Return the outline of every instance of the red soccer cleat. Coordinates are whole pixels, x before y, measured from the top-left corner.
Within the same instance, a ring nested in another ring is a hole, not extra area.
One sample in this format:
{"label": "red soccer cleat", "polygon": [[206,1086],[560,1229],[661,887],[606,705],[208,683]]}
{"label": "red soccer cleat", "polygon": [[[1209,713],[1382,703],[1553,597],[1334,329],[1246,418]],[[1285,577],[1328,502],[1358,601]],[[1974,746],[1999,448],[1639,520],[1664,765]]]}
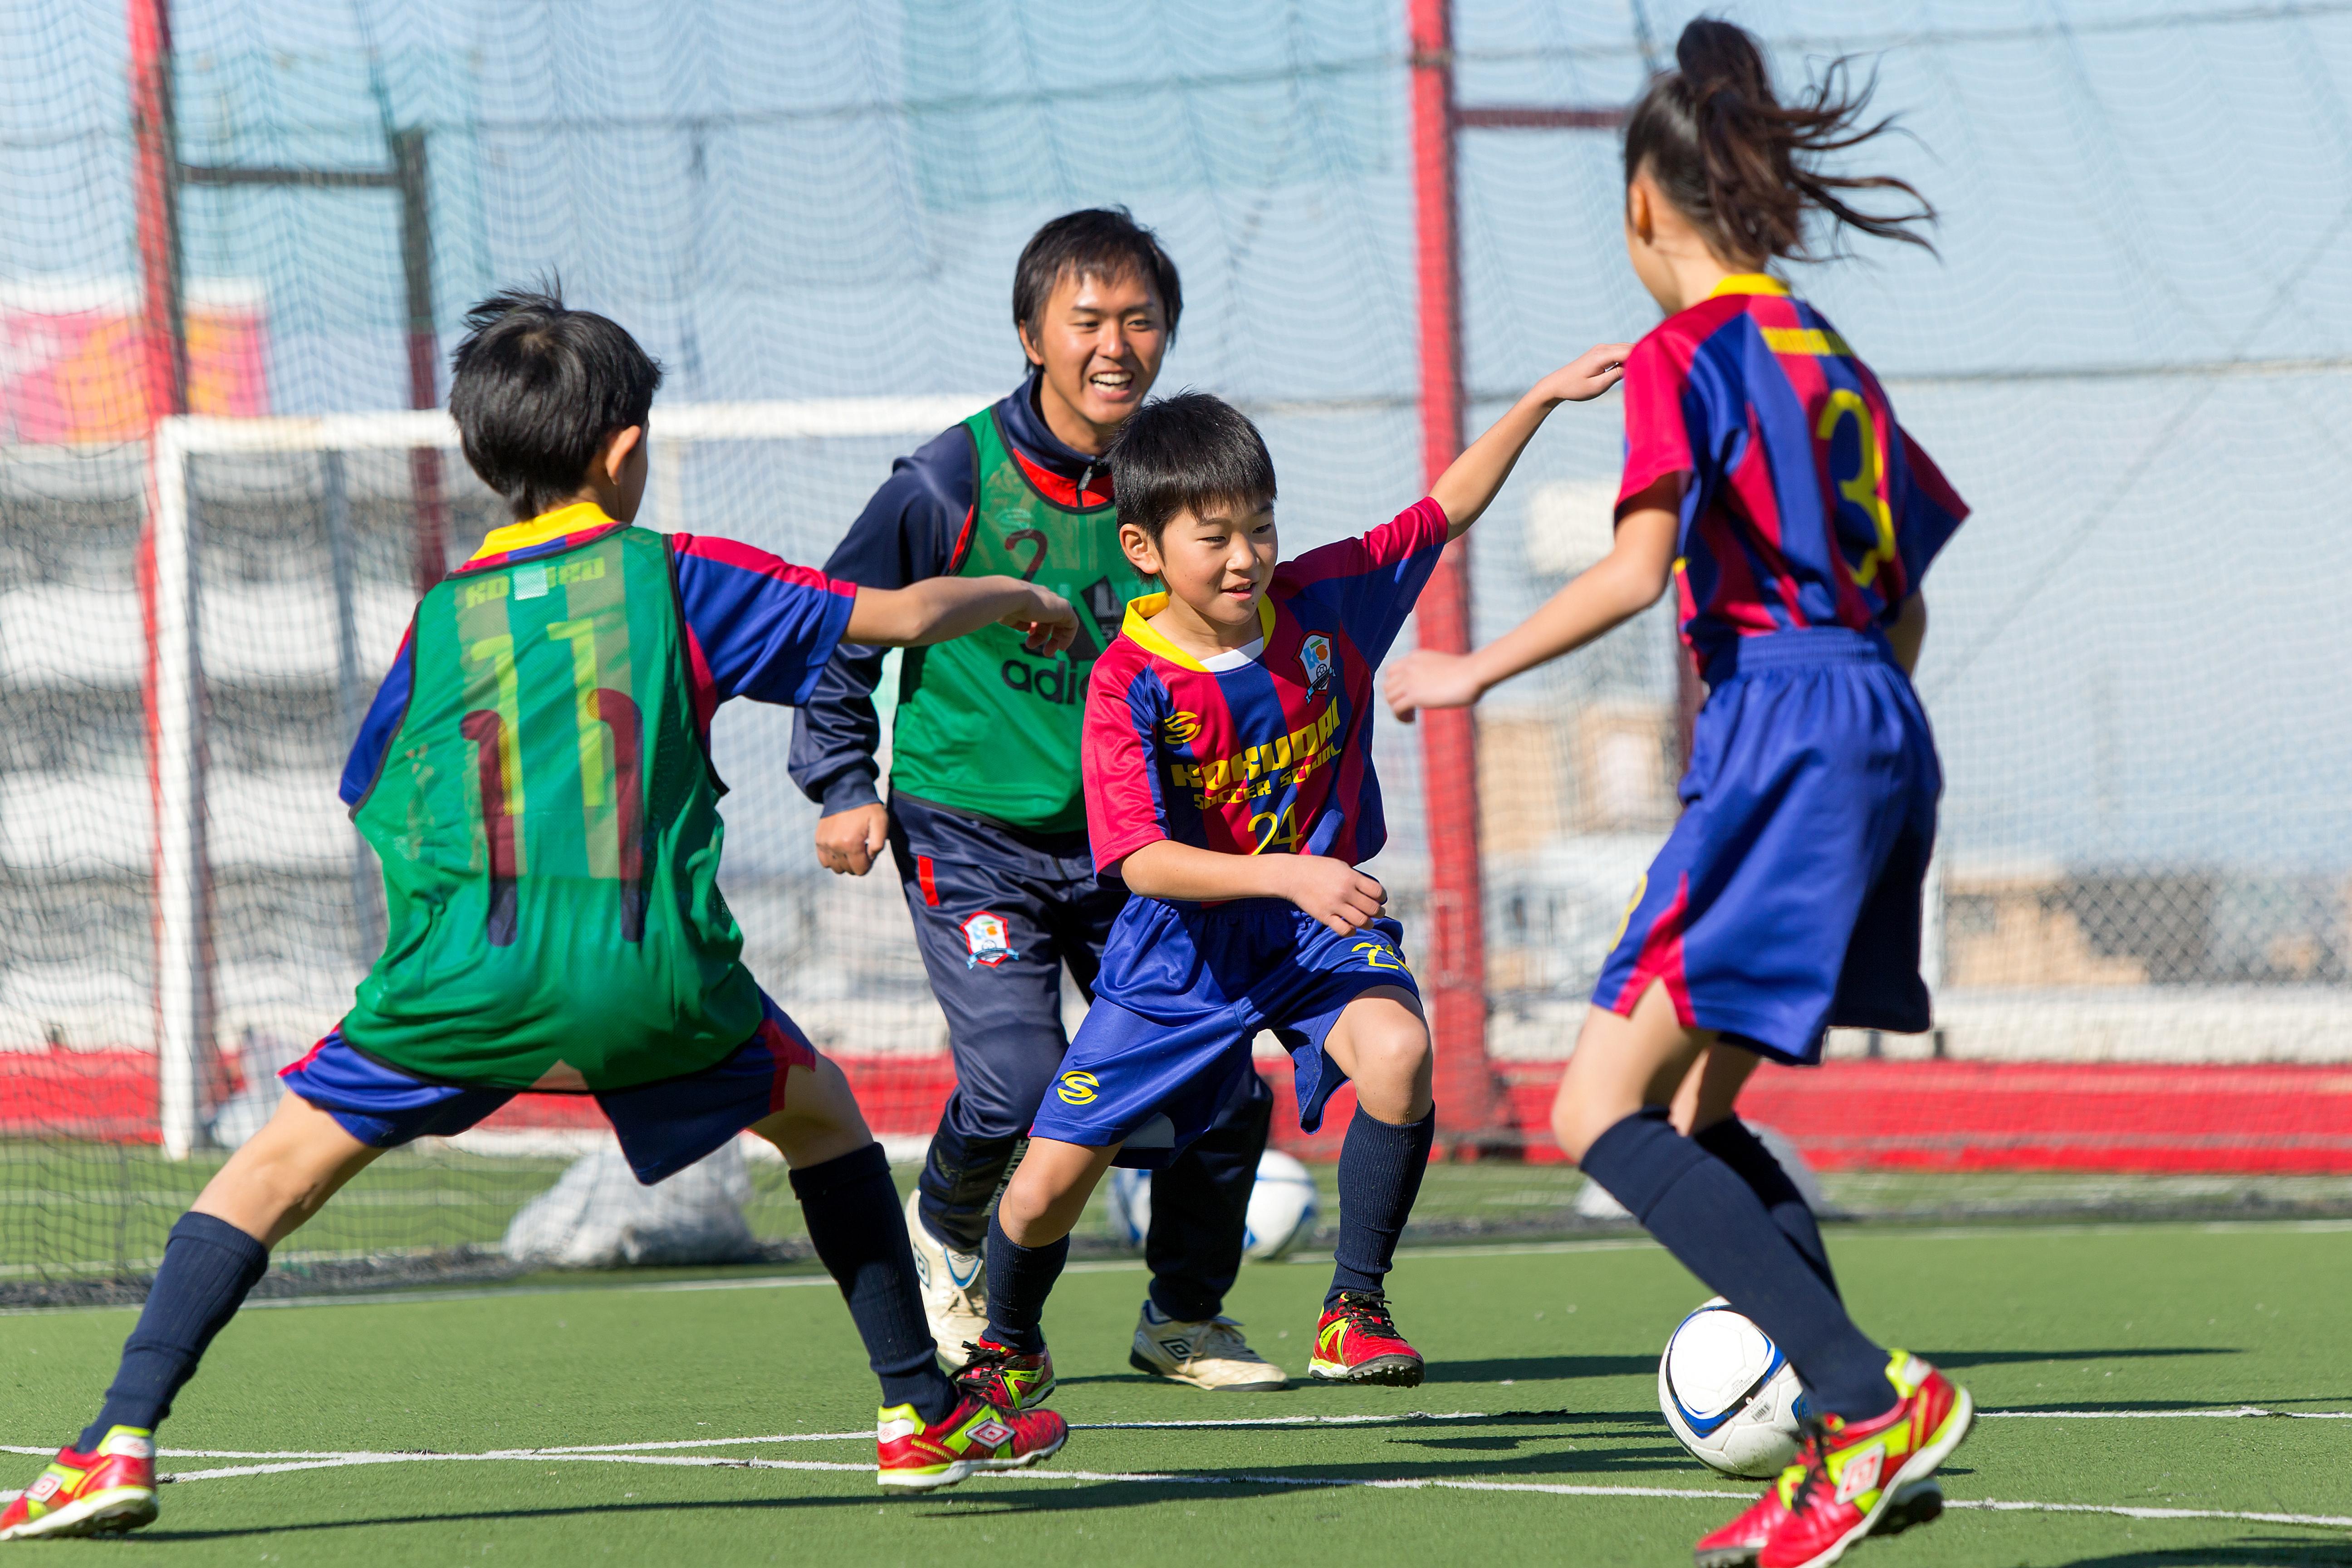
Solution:
{"label": "red soccer cleat", "polygon": [[1068,1425],[1059,1414],[1048,1411],[1016,1413],[1003,1411],[966,1394],[945,1419],[927,1426],[910,1404],[882,1409],[877,1416],[877,1482],[886,1489],[934,1489],[954,1485],[978,1472],[1022,1468],[1055,1453],[1067,1439]]}
{"label": "red soccer cleat", "polygon": [[1028,1354],[984,1338],[964,1343],[969,1359],[963,1369],[953,1375],[962,1392],[1005,1411],[1024,1411],[1042,1405],[1055,1391],[1056,1384],[1049,1350]]}
{"label": "red soccer cleat", "polygon": [[1342,1291],[1336,1306],[1325,1311],[1319,1321],[1308,1370],[1311,1379],[1411,1387],[1423,1382],[1423,1358],[1402,1338],[1391,1317],[1384,1294]]}
{"label": "red soccer cleat", "polygon": [[1792,1468],[1773,1489],[1786,1488],[1785,1510],[1755,1559],[1759,1568],[1826,1568],[1856,1542],[1875,1530],[1906,1495],[1916,1501],[1916,1487],[1927,1480],[1966,1437],[1974,1420],[1972,1397],[1927,1363],[1900,1350],[1893,1352],[1886,1374],[1900,1397],[1895,1408],[1871,1420],[1849,1422],[1827,1415]]}
{"label": "red soccer cleat", "polygon": [[110,1428],[95,1451],[85,1455],[65,1447],[27,1489],[11,1500],[0,1516],[0,1541],[121,1533],[152,1523],[158,1516],[152,1433],[118,1425]]}
{"label": "red soccer cleat", "polygon": [[[1808,1468],[1801,1455],[1801,1462],[1784,1470],[1772,1488],[1733,1521],[1698,1541],[1694,1551],[1696,1568],[1752,1568],[1775,1529],[1791,1513],[1790,1503]],[[1891,1536],[1939,1517],[1945,1504],[1940,1486],[1932,1479],[1911,1483],[1899,1489],[1880,1521],[1868,1532],[1874,1537]]]}

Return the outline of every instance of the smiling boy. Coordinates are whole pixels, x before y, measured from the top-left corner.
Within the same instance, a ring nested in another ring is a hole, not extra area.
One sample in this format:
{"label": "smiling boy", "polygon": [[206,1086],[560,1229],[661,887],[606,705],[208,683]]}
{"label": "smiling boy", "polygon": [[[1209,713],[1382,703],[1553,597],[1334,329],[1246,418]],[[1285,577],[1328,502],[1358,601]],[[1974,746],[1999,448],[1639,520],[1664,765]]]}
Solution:
{"label": "smiling boy", "polygon": [[1236,1079],[1252,1073],[1251,1039],[1269,1028],[1293,1053],[1301,1128],[1312,1132],[1339,1083],[1352,1079],[1359,1099],[1339,1160],[1340,1239],[1309,1372],[1318,1380],[1417,1385],[1423,1363],[1390,1318],[1383,1281],[1426,1162],[1434,1124],[1429,1033],[1381,882],[1358,868],[1386,839],[1379,787],[1370,762],[1374,673],[1445,546],[1486,510],[1533,433],[1558,403],[1592,398],[1617,382],[1623,345],[1601,345],[1543,381],[1446,470],[1425,498],[1381,527],[1277,566],[1274,466],[1255,428],[1216,397],[1192,392],[1145,405],[1109,448],[1126,558],[1166,589],[1130,605],[1121,632],[1096,668],[1085,715],[1085,795],[1095,864],[1131,890],[1105,953],[1095,1002],[1030,1130],[1029,1148],[1001,1201],[988,1237],[988,1329],[964,1380],[967,1390],[1013,1407],[1042,1399],[1054,1379],[1039,1321],[1079,1212],[1106,1168],[1163,1166],[1202,1134]]}

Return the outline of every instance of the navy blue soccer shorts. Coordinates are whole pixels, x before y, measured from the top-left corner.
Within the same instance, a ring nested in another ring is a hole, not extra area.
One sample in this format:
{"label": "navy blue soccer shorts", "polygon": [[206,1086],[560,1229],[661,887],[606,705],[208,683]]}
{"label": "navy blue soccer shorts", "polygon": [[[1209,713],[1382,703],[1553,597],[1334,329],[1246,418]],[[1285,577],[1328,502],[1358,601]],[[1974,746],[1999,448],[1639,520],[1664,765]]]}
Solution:
{"label": "navy blue soccer shorts", "polygon": [[1319,1127],[1325,1103],[1346,1079],[1323,1045],[1348,1004],[1368,989],[1390,985],[1420,994],[1402,955],[1402,928],[1387,917],[1351,935],[1340,936],[1285,900],[1250,899],[1210,907],[1132,898],[1114,926],[1092,1005],[1036,1115],[1030,1135],[1090,1147],[1124,1144],[1116,1164],[1148,1169],[1161,1168],[1207,1130],[1244,1074],[1252,1074],[1252,1040],[1260,1028],[1271,1029],[1293,1057],[1300,1127],[1310,1134]]}
{"label": "navy blue soccer shorts", "polygon": [[1931,733],[1910,681],[1880,637],[1840,628],[1813,628],[1746,638],[1710,665],[1711,693],[1696,720],[1690,763],[1680,789],[1685,810],[1635,892],[1596,986],[1595,1004],[1627,1016],[1654,984],[1664,984],[1685,1027],[1716,1030],[1759,1054],[1793,1065],[1817,1062],[1829,1026],[1920,1032],[1931,1026],[1929,998],[1919,972],[1923,884],[1935,837],[1942,776]]}
{"label": "navy blue soccer shorts", "polygon": [[[639,1182],[651,1185],[712,1153],[745,1130],[784,1108],[788,1068],[815,1067],[817,1053],[793,1022],[762,992],[763,1021],[751,1038],[723,1060],[698,1072],[594,1095]],[[379,1062],[346,1042],[337,1027],[279,1075],[289,1091],[328,1113],[361,1142],[382,1150],[399,1147],[421,1137],[451,1137],[478,1124],[512,1099],[519,1090],[459,1085],[422,1079]]]}

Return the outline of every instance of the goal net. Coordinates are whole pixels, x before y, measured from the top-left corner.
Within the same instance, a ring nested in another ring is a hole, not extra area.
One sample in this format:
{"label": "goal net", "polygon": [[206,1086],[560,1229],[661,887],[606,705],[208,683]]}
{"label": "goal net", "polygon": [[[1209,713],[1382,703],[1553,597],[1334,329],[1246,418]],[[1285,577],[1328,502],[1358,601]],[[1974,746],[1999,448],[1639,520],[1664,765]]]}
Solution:
{"label": "goal net", "polygon": [[[414,362],[445,357],[463,303],[551,267],[665,359],[647,520],[822,563],[898,457],[1007,388],[1021,371],[1004,309],[1014,257],[1045,217],[1114,200],[1156,226],[1184,272],[1189,306],[1161,384],[1216,389],[1258,417],[1278,465],[1286,552],[1363,531],[1422,492],[1411,51],[1391,0],[1136,6],[1134,62],[1104,76],[1094,36],[968,0],[866,0],[791,10],[719,0],[631,33],[644,69],[612,78],[589,14],[438,1],[417,9],[184,0],[172,8],[189,416],[157,425],[140,391],[137,181],[120,16],[102,5],[41,23],[8,58],[26,86],[0,107],[0,1300],[134,1289],[175,1215],[269,1106],[275,1071],[336,1019],[383,933],[376,872],[334,797],[344,748],[408,617],[421,514],[456,561],[500,517],[457,458],[444,416],[395,412]],[[2309,133],[2338,114],[2352,16],[2326,7],[2135,6],[1994,23],[1909,0],[1818,11],[1765,0],[1741,10],[1790,82],[1841,50],[1866,53],[1910,132],[1856,155],[1919,183],[1944,210],[1937,258],[1895,252],[1793,276],[1879,368],[1907,426],[1976,509],[1929,582],[1934,620],[1918,680],[1947,768],[1942,840],[1927,907],[1938,1028],[1924,1037],[1836,1034],[1819,1073],[1763,1070],[1746,1103],[1822,1171],[1827,1202],[1855,1214],[2352,1207],[2352,724],[2326,679],[2347,655],[2345,423],[2352,412],[2352,226],[2291,171],[2342,163]],[[1491,1119],[1470,1142],[1529,1162],[1463,1221],[1545,1225],[1570,1212],[1544,1111],[1626,896],[1675,814],[1677,656],[1658,610],[1586,651],[1491,693],[1476,720]],[[1454,10],[1464,370],[1474,430],[1556,363],[1655,321],[1622,254],[1617,139],[1557,109],[1625,104],[1688,10],[1459,2]],[[716,726],[730,826],[727,886],[759,977],[851,1072],[894,1152],[918,1152],[950,1083],[941,1031],[888,869],[855,881],[814,868],[811,810],[784,775],[791,715],[738,704]],[[590,1102],[526,1095],[473,1135],[387,1158],[282,1250],[274,1289],[487,1268],[516,1212],[604,1138]],[[1557,413],[1470,543],[1475,632],[1492,637],[1605,552],[1622,433],[1614,399]],[[1392,842],[1374,864],[1424,955],[1430,867],[1417,731],[1382,722],[1377,743]],[[789,1246],[799,1222],[779,1168],[752,1160],[739,1184],[755,1246]],[[2226,217],[2252,198],[2273,228],[2251,247]],[[2232,158],[2230,145],[2309,150],[2301,161]]]}

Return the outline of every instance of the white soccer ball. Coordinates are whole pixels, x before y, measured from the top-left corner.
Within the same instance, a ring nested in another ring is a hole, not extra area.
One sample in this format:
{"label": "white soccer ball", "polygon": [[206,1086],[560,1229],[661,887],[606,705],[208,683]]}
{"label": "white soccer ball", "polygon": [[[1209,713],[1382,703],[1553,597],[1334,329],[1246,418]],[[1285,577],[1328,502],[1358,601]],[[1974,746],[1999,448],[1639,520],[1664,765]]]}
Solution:
{"label": "white soccer ball", "polygon": [[1150,1171],[1114,1167],[1109,1173],[1107,1223],[1112,1239],[1128,1249],[1140,1252],[1150,1227],[1151,1191]]}
{"label": "white soccer ball", "polygon": [[1674,1433],[1695,1458],[1726,1475],[1750,1478],[1773,1477],[1793,1460],[1801,1443],[1801,1423],[1807,1411],[1801,1384],[1781,1351],[1759,1328],[1717,1296],[1684,1319],[1671,1336],[1659,1363],[1658,1390],[1661,1410]]}
{"label": "white soccer ball", "polygon": [[[1246,1214],[1244,1257],[1256,1261],[1281,1258],[1314,1231],[1320,1209],[1312,1173],[1293,1156],[1268,1149],[1261,1157]],[[1150,1172],[1114,1167],[1108,1183],[1107,1224],[1113,1240],[1131,1250],[1141,1251],[1150,1227],[1152,1191]]]}
{"label": "white soccer ball", "polygon": [[1275,1260],[1286,1255],[1302,1240],[1312,1236],[1320,1212],[1318,1193],[1312,1175],[1301,1162],[1280,1151],[1267,1150],[1261,1156],[1245,1216],[1244,1258],[1256,1260]]}

